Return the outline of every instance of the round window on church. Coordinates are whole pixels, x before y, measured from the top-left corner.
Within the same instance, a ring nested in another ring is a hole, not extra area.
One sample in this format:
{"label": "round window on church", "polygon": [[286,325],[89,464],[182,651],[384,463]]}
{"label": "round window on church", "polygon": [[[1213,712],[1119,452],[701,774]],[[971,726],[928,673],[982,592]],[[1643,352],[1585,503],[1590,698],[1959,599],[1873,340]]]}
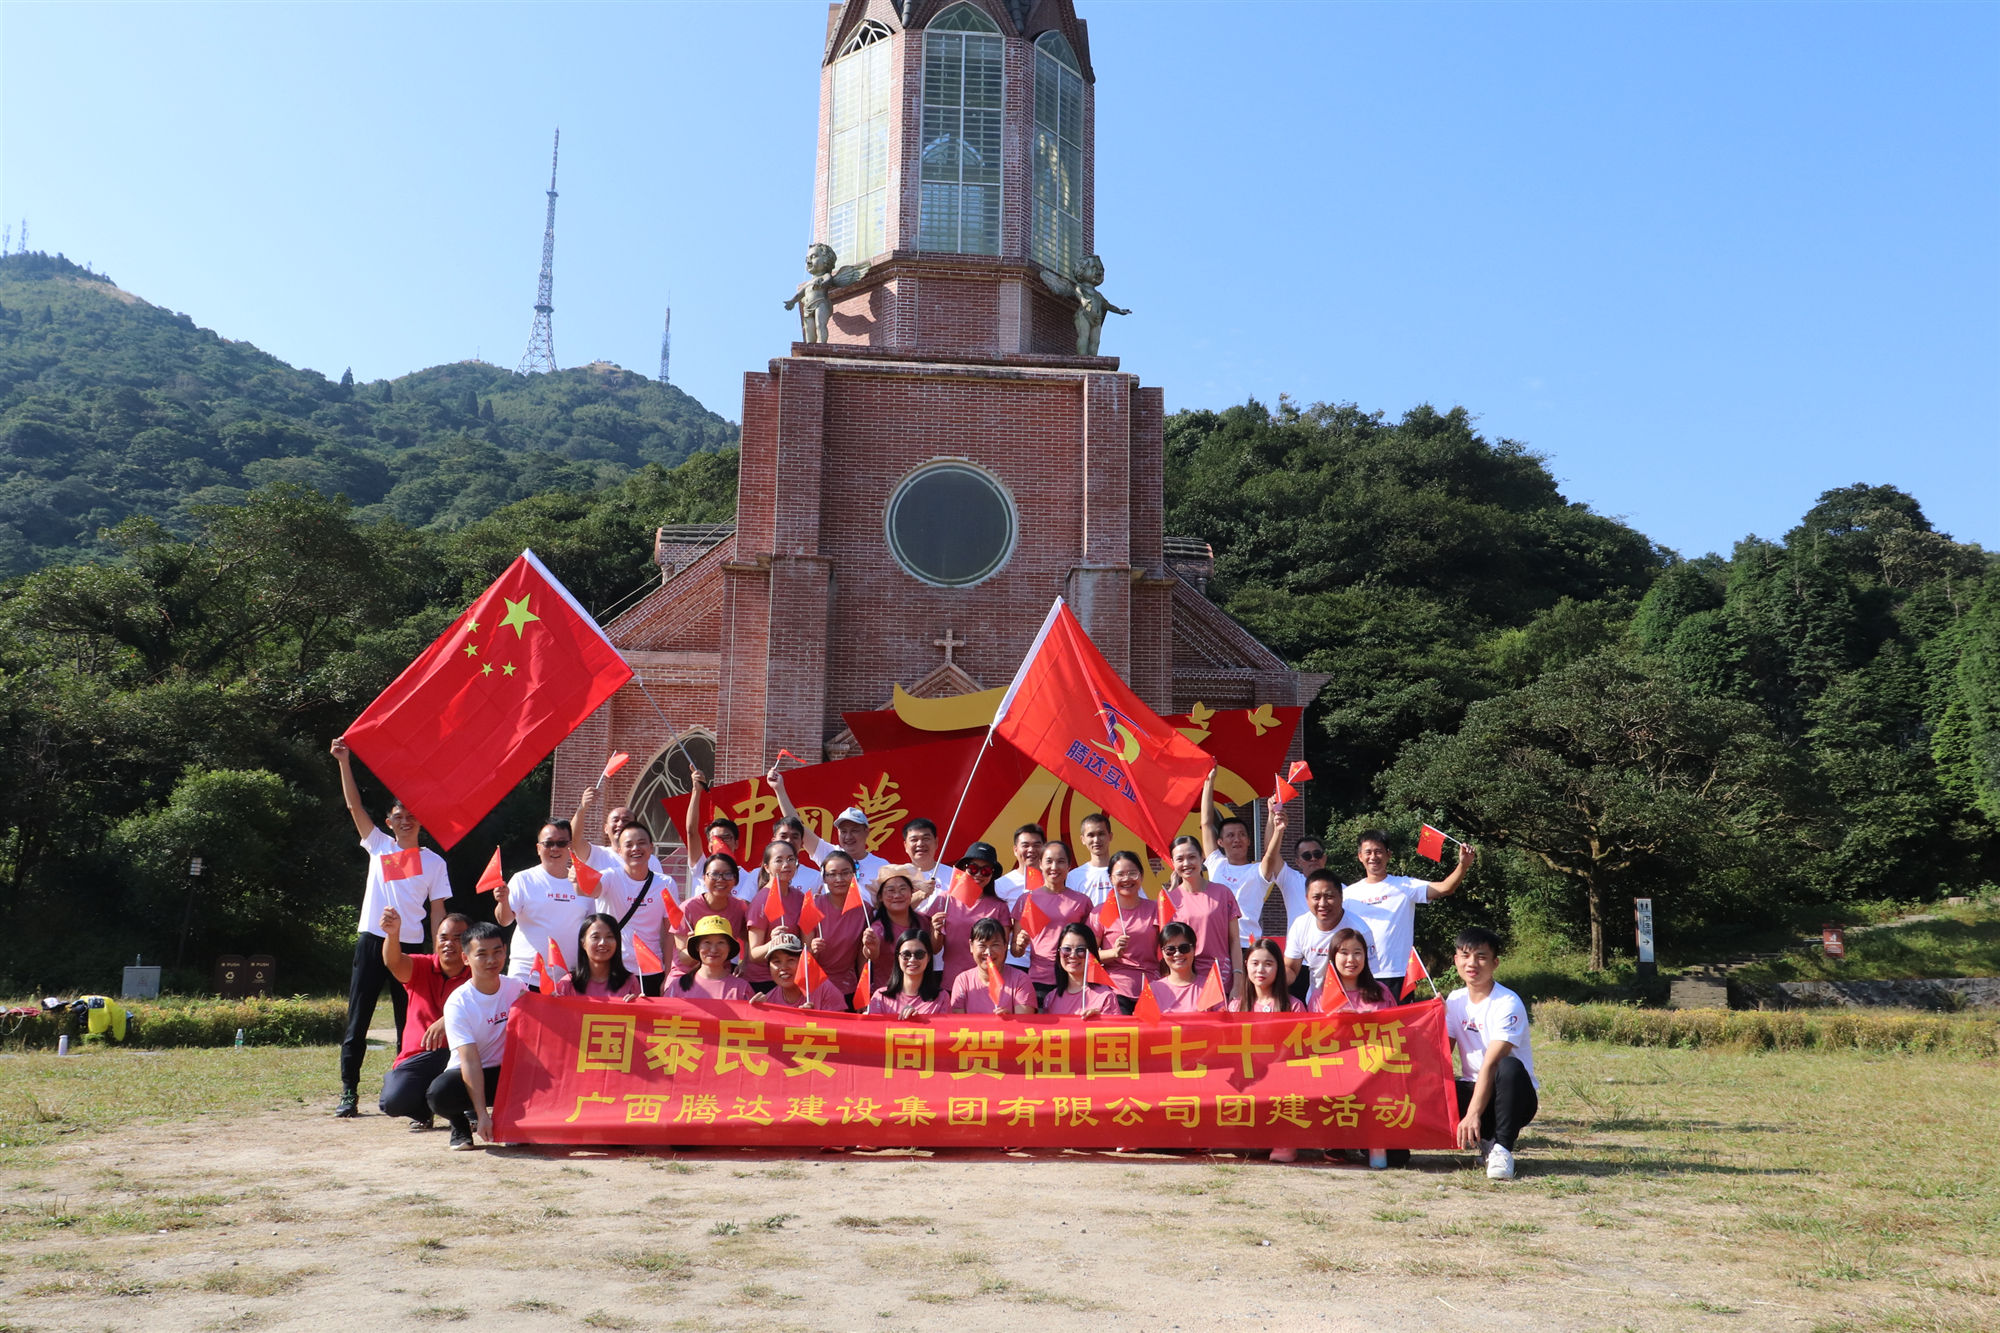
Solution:
{"label": "round window on church", "polygon": [[1012,498],[994,476],[970,464],[941,461],[905,477],[889,501],[886,520],[887,538],[892,554],[904,570],[920,580],[937,586],[956,587],[978,583],[1001,569],[1012,555],[1018,527]]}

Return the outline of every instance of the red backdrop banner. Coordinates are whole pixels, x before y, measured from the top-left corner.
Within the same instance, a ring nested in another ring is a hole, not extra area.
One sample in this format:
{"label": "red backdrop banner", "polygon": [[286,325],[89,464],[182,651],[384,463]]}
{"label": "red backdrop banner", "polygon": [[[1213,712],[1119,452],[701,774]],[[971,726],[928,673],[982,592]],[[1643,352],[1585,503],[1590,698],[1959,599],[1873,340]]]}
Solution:
{"label": "red backdrop banner", "polygon": [[527,995],[514,1008],[495,1108],[496,1133],[504,1142],[663,1145],[1226,1148],[1312,1147],[1446,1149],[1453,1146],[1457,1115],[1441,1003],[1435,1000],[1361,1015],[1175,1015],[1159,1022],[958,1015],[905,1021],[724,1002],[668,999],[631,1003]]}

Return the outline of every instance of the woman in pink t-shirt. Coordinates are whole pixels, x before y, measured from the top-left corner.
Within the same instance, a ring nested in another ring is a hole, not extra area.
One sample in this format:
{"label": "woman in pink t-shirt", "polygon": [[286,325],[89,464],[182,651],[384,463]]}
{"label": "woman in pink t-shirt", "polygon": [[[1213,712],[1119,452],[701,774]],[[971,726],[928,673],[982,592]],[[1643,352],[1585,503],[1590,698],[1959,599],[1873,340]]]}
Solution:
{"label": "woman in pink t-shirt", "polygon": [[1236,923],[1242,912],[1234,892],[1226,886],[1207,882],[1201,842],[1186,834],[1175,840],[1172,848],[1173,882],[1166,895],[1172,904],[1174,919],[1192,928],[1198,943],[1194,971],[1204,980],[1210,970],[1220,968],[1224,991],[1232,989],[1241,973],[1241,938]]}
{"label": "woman in pink t-shirt", "polygon": [[848,1012],[850,1007],[843,993],[826,980],[817,978],[810,994],[804,989],[801,959],[806,943],[795,934],[781,929],[771,935],[767,958],[773,982],[771,990],[754,995],[750,1003],[757,1005],[774,1005],[831,1012]]}
{"label": "woman in pink t-shirt", "polygon": [[1160,924],[1159,904],[1145,895],[1143,887],[1145,868],[1137,854],[1129,851],[1114,852],[1109,869],[1113,892],[1095,916],[1103,948],[1100,957],[1118,995],[1121,1012],[1130,1015],[1143,986],[1161,973],[1157,944]]}
{"label": "woman in pink t-shirt", "polygon": [[1037,1012],[1036,996],[1024,972],[1005,964],[1008,953],[1007,931],[1001,920],[989,918],[978,921],[971,929],[970,949],[975,964],[960,974],[948,991],[949,1012],[971,1014],[1010,1013],[1031,1015]]}
{"label": "woman in pink t-shirt", "polygon": [[844,851],[830,851],[821,861],[823,892],[816,898],[820,915],[806,941],[815,965],[843,995],[851,995],[857,983],[864,939],[870,932],[870,913],[855,882],[854,860]]}
{"label": "woman in pink t-shirt", "polygon": [[691,973],[699,964],[691,948],[689,928],[712,916],[722,917],[731,927],[739,946],[747,937],[747,905],[733,893],[741,873],[736,860],[726,853],[713,853],[704,860],[698,891],[682,903],[683,929],[672,934],[676,953],[669,969],[669,980]]}
{"label": "woman in pink t-shirt", "polygon": [[976,970],[971,943],[972,933],[979,922],[993,919],[1004,927],[1011,924],[1010,907],[994,890],[1000,870],[989,843],[975,843],[954,867],[978,883],[981,895],[969,907],[948,890],[938,894],[931,906],[932,938],[942,947],[942,985],[949,995],[956,981],[969,970]]}
{"label": "woman in pink t-shirt", "polygon": [[[788,840],[774,840],[767,844],[763,854],[764,886],[755,896],[748,909],[746,923],[748,938],[740,975],[758,991],[769,990],[771,975],[766,960],[769,940],[776,929],[797,935],[800,928],[800,915],[805,902],[805,893],[791,887],[799,866],[795,849]],[[778,896],[780,917],[774,921],[770,915],[773,894]]]}
{"label": "woman in pink t-shirt", "polygon": [[1110,987],[1087,980],[1090,964],[1098,957],[1098,944],[1094,933],[1087,924],[1076,922],[1065,927],[1058,940],[1056,978],[1042,1005],[1044,1014],[1094,1018],[1120,1015],[1116,992]]}
{"label": "woman in pink t-shirt", "polygon": [[[1065,927],[1086,917],[1094,907],[1087,895],[1064,886],[1074,862],[1069,847],[1060,840],[1047,840],[1042,848],[1040,867],[1043,887],[1026,889],[1014,903],[1015,953],[1031,955],[1029,977],[1039,997],[1044,997],[1055,981],[1057,941]],[[1039,929],[1030,934],[1023,924],[1031,901],[1040,915]]]}
{"label": "woman in pink t-shirt", "polygon": [[1282,942],[1272,938],[1259,938],[1245,954],[1245,973],[1247,981],[1244,994],[1230,998],[1229,1012],[1279,1013],[1306,1012],[1305,1004],[1291,995],[1286,987]]}
{"label": "woman in pink t-shirt", "polygon": [[891,944],[910,929],[924,932],[927,946],[935,955],[937,947],[929,935],[928,921],[918,912],[914,894],[919,872],[913,864],[890,864],[877,871],[874,906],[870,913],[869,929],[862,939],[862,955],[871,961],[874,973],[886,973],[895,953]]}
{"label": "woman in pink t-shirt", "polygon": [[926,929],[917,927],[903,931],[897,938],[893,953],[895,968],[887,985],[875,991],[865,1012],[871,1015],[886,1015],[904,1019],[949,1013],[948,1002],[940,992],[941,973],[931,966],[931,952]]}
{"label": "woman in pink t-shirt", "polygon": [[1227,1007],[1226,995],[1204,1001],[1203,996],[1209,992],[1204,979],[1198,978],[1195,971],[1195,959],[1198,946],[1195,930],[1177,919],[1160,929],[1159,946],[1165,969],[1164,975],[1148,984],[1161,1013],[1221,1012]]}
{"label": "woman in pink t-shirt", "polygon": [[[1388,989],[1375,979],[1369,966],[1367,939],[1353,927],[1336,930],[1330,941],[1328,968],[1321,986],[1339,985],[1345,994],[1345,1004],[1335,1008],[1351,1012],[1367,1012],[1394,1007],[1398,1002]],[[1314,992],[1312,1007],[1318,1008],[1318,992]]]}
{"label": "woman in pink t-shirt", "polygon": [[552,989],[553,996],[577,995],[594,998],[639,999],[643,993],[640,978],[626,969],[622,956],[622,942],[616,918],[604,913],[595,913],[585,918],[577,938],[577,962],[569,972],[556,974]]}
{"label": "woman in pink t-shirt", "polygon": [[669,998],[681,997],[741,1001],[751,1000],[753,993],[751,986],[733,971],[733,964],[740,951],[740,945],[729,921],[718,915],[712,915],[696,922],[688,935],[700,964],[697,969],[686,973],[668,986],[664,993]]}

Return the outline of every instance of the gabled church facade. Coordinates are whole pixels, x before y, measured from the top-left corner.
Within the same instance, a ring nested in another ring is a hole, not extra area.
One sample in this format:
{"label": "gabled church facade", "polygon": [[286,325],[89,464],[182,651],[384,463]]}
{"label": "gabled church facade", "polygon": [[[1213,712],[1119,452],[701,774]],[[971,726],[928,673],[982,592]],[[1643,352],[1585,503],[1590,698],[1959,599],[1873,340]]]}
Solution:
{"label": "gabled church facade", "polygon": [[1058,293],[1043,272],[1074,276],[1094,252],[1094,76],[1087,29],[1068,0],[850,0],[831,6],[823,55],[813,240],[832,246],[850,281],[832,289],[824,341],[802,342],[745,378],[736,523],[660,529],[654,550],[662,585],[605,628],[647,688],[627,685],[558,750],[552,804],[567,812],[613,750],[634,756],[614,793],[667,835],[658,799],[685,792],[689,760],[724,782],[763,772],[782,747],[808,764],[852,750],[841,713],[885,708],[896,686],[919,698],[963,694],[1007,684],[1055,595],[1064,596],[1100,649],[1156,711],[1309,703],[1321,679],[1297,674],[1206,598],[1207,546],[1162,532],[1163,396],[1108,356],[1079,355],[1074,300]]}

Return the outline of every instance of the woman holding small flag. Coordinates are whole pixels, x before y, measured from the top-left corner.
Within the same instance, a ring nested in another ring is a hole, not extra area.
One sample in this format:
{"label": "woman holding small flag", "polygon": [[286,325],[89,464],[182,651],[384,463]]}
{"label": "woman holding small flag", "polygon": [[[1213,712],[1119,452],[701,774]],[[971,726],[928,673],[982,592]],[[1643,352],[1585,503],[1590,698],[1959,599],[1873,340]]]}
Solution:
{"label": "woman holding small flag", "polygon": [[1341,928],[1334,932],[1329,956],[1328,973],[1314,996],[1312,1007],[1324,1012],[1367,1012],[1394,1007],[1399,1003],[1395,993],[1378,981],[1370,972],[1367,939],[1354,928]]}
{"label": "woman holding small flag", "polygon": [[894,966],[888,984],[875,991],[865,1011],[872,1015],[885,1015],[904,1019],[949,1013],[948,1002],[940,992],[940,971],[931,966],[932,955],[927,930],[919,926],[904,931],[896,938],[893,952]]}
{"label": "woman holding small flag", "polygon": [[875,901],[869,931],[863,936],[863,955],[871,964],[894,957],[893,942],[913,929],[925,935],[927,948],[935,955],[936,946],[929,936],[929,925],[918,911],[914,900],[916,876],[915,868],[907,865],[886,865],[878,873],[875,883]]}
{"label": "woman holding small flag", "polygon": [[1100,956],[1123,1013],[1130,1016],[1145,985],[1160,974],[1158,939],[1161,925],[1159,904],[1143,893],[1145,867],[1136,853],[1121,850],[1112,856],[1109,870],[1112,893],[1097,911],[1098,930],[1103,946]]}
{"label": "woman holding small flag", "polygon": [[1011,921],[1009,906],[994,888],[999,874],[997,851],[990,843],[974,842],[956,864],[947,891],[936,898],[931,917],[932,937],[942,944],[943,963],[941,985],[949,995],[959,977],[976,967],[971,935],[979,922],[991,919],[1000,923],[1003,941]]}
{"label": "woman holding small flag", "polygon": [[1150,982],[1135,1011],[1138,1017],[1148,1018],[1171,1013],[1219,1012],[1226,1009],[1228,1001],[1217,970],[1211,968],[1205,980],[1197,976],[1195,966],[1198,947],[1196,932],[1184,922],[1175,920],[1160,930],[1160,950],[1165,970],[1161,977]]}
{"label": "woman holding small flag", "polygon": [[981,918],[970,930],[970,951],[975,964],[958,976],[947,993],[950,1012],[970,1014],[1034,1014],[1037,1010],[1036,997],[1025,973],[1007,964],[1008,934],[1004,916],[999,918]]}
{"label": "woman holding small flag", "polygon": [[[801,910],[800,922],[808,953],[816,971],[845,996],[851,994],[857,985],[864,939],[869,933],[871,924],[868,907],[856,882],[854,860],[844,851],[830,853],[821,866],[823,891],[813,896]],[[844,1001],[842,1009],[852,1009]]]}
{"label": "woman holding small flag", "polygon": [[623,945],[616,919],[605,913],[594,913],[586,918],[576,940],[576,962],[571,970],[555,974],[553,989],[554,996],[581,996],[604,999],[638,999],[643,995],[640,977],[628,969],[623,956]]}
{"label": "woman holding small flag", "polygon": [[1227,887],[1207,881],[1201,842],[1185,834],[1175,840],[1171,849],[1174,882],[1162,897],[1169,907],[1161,914],[1190,928],[1197,942],[1195,971],[1203,980],[1212,971],[1219,974],[1221,989],[1227,994],[1241,976],[1242,943],[1236,924],[1241,912],[1236,896]]}
{"label": "woman holding small flag", "polygon": [[772,984],[770,971],[766,961],[770,937],[779,930],[796,935],[801,931],[801,915],[808,898],[792,884],[799,866],[795,849],[788,841],[774,840],[767,844],[763,854],[764,886],[752,903],[747,917],[748,949],[739,973],[757,992],[768,990]]}
{"label": "woman holding small flag", "polygon": [[848,1012],[850,1007],[846,994],[814,969],[815,975],[808,979],[809,966],[805,961],[805,942],[790,930],[778,929],[770,935],[766,957],[773,984],[769,990],[753,995],[751,1003],[755,1005],[773,1005],[840,1013]]}
{"label": "woman holding small flag", "polygon": [[1015,953],[1030,956],[1029,979],[1042,1003],[1054,986],[1057,972],[1056,951],[1063,928],[1086,919],[1093,907],[1087,895],[1066,887],[1067,877],[1075,862],[1069,846],[1060,840],[1048,840],[1043,844],[1039,868],[1028,876],[1026,888],[1014,905]]}
{"label": "woman holding small flag", "polygon": [[713,853],[703,861],[699,891],[681,903],[681,925],[672,933],[676,956],[670,961],[669,982],[694,970],[700,963],[691,948],[692,936],[689,925],[697,925],[710,918],[722,918],[739,943],[748,937],[747,924],[748,904],[735,896],[735,888],[740,872],[735,859],[726,853]]}
{"label": "woman holding small flag", "polygon": [[1056,949],[1057,965],[1054,983],[1043,1002],[1043,1012],[1050,1015],[1095,1018],[1121,1015],[1117,994],[1110,985],[1110,979],[1099,961],[1097,939],[1090,927],[1079,920],[1063,928]]}

